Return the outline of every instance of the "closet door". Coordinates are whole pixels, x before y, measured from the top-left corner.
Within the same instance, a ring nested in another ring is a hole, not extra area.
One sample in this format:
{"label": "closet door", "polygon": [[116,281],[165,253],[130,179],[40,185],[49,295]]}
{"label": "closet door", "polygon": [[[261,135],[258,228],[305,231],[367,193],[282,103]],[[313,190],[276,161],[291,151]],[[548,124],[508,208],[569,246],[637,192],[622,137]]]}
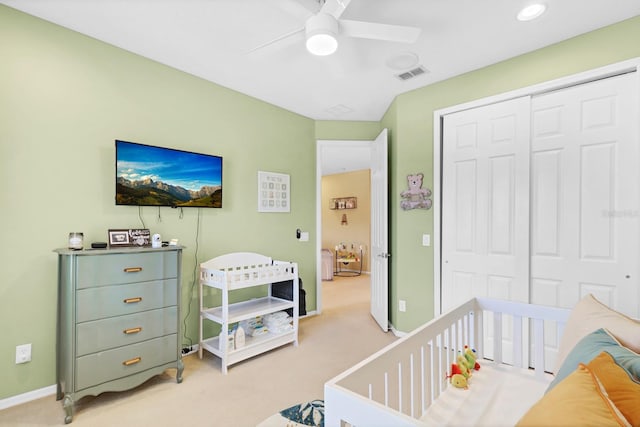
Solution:
{"label": "closet door", "polygon": [[447,115],[444,119],[443,129],[442,224],[442,309],[446,311],[474,296],[486,296],[516,301],[529,302],[529,135],[530,97],[525,97]]}
{"label": "closet door", "polygon": [[536,96],[532,101],[532,132],[531,153],[532,175],[531,286],[533,303],[565,307],[571,307],[584,295],[592,293],[605,304],[633,316],[639,315],[639,230],[640,208],[638,202],[639,187],[638,116],[638,86],[635,72]]}
{"label": "closet door", "polygon": [[[639,93],[637,73],[629,73],[527,98],[498,103],[445,116],[443,126],[442,171],[442,310],[446,311],[473,296],[486,296],[553,306],[570,307],[589,292],[606,304],[631,316],[640,317],[640,206]],[[558,329],[548,324],[545,330],[545,351],[548,370],[554,369],[558,342]]]}

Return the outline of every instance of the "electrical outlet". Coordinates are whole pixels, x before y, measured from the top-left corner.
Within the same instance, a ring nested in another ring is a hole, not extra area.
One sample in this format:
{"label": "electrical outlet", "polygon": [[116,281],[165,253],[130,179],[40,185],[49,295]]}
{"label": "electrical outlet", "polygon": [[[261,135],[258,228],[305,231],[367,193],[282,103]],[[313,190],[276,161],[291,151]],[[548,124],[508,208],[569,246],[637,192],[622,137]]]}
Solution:
{"label": "electrical outlet", "polygon": [[26,363],[31,361],[31,345],[30,343],[28,344],[20,345],[16,346],[16,362],[14,363],[19,364]]}
{"label": "electrical outlet", "polygon": [[399,311],[402,312],[406,312],[406,301],[404,300],[399,300]]}

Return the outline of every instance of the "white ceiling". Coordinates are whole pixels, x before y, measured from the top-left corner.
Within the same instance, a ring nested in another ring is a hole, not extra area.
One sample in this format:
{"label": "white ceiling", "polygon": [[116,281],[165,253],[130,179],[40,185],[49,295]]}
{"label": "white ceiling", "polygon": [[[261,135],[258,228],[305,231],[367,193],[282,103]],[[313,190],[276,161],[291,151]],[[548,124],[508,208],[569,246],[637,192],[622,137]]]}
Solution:
{"label": "white ceiling", "polygon": [[370,169],[372,160],[371,157],[371,146],[361,141],[339,141],[339,144],[332,144],[324,146],[321,153],[320,164],[322,176],[356,171],[366,169]]}
{"label": "white ceiling", "polygon": [[[300,14],[300,4],[311,11],[320,9],[317,0],[0,0],[4,4],[194,75],[259,99],[315,120],[351,120],[378,121],[398,94],[507,59],[640,14],[640,0],[545,0],[549,9],[540,19],[522,23],[515,19],[516,11],[531,0],[352,0],[341,18],[418,27],[423,30],[416,44],[408,44],[341,37],[338,51],[330,57],[317,57],[306,52],[302,33],[253,52],[249,51],[284,34],[302,28],[306,14]],[[428,73],[402,82],[396,75],[408,69],[395,69],[386,64],[395,58],[410,58],[414,54],[418,59],[417,64],[429,69]]]}

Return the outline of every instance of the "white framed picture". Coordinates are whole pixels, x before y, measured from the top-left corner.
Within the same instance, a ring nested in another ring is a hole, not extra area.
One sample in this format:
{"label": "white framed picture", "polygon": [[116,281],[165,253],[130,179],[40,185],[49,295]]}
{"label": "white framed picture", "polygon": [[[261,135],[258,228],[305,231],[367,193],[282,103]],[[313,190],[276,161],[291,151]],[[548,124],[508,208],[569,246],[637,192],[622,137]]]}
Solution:
{"label": "white framed picture", "polygon": [[290,212],[290,176],[286,174],[270,172],[258,171],[258,212]]}

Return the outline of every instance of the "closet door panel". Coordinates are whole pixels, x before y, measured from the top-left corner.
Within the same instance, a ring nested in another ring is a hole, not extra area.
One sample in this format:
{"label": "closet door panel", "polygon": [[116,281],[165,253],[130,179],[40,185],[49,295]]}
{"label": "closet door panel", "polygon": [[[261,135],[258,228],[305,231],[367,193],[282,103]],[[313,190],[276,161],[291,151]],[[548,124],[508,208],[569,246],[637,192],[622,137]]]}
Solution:
{"label": "closet door panel", "polygon": [[455,234],[455,251],[459,253],[474,253],[476,249],[475,245],[476,225],[474,212],[476,204],[476,199],[477,165],[475,160],[464,160],[454,163],[455,173],[456,194],[454,200],[455,224],[452,224],[452,230]]}
{"label": "closet door panel", "polygon": [[560,227],[559,223],[561,204],[561,178],[562,150],[549,150],[535,153],[532,156],[531,201],[531,218],[532,222],[531,247],[532,254],[549,257],[560,257]]}
{"label": "closet door panel", "polygon": [[489,208],[488,217],[489,221],[488,240],[488,253],[496,255],[514,255],[514,230],[515,184],[514,179],[515,155],[500,156],[489,159]]}
{"label": "closet door panel", "polygon": [[591,293],[614,308],[633,316],[638,316],[639,209],[638,96],[637,75],[632,73],[565,89],[535,97],[532,102],[532,138],[531,142],[532,192],[532,238],[531,271],[532,302],[571,307],[586,294]]}
{"label": "closet door panel", "polygon": [[597,260],[615,262],[617,257],[615,249],[619,242],[615,241],[618,237],[614,231],[615,226],[613,217],[607,213],[615,211],[617,193],[616,188],[615,166],[616,162],[616,149],[615,142],[582,146],[580,156],[580,200],[579,213],[580,219],[579,256],[582,261]]}
{"label": "closet door panel", "polygon": [[520,301],[528,300],[529,156],[529,97],[456,113],[445,117],[443,149],[442,276],[442,306],[445,311],[474,296],[490,296]]}

